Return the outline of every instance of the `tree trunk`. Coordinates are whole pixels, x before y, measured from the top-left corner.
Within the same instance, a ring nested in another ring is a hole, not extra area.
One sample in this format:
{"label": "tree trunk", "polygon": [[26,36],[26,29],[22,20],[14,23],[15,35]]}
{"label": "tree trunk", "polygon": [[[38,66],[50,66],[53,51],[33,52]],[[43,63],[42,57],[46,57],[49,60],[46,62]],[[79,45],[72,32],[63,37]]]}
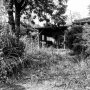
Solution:
{"label": "tree trunk", "polygon": [[16,0],[15,3],[15,29],[16,31],[15,35],[16,33],[17,43],[18,43],[20,36],[20,13],[23,8],[25,8],[25,7],[27,4],[27,0],[22,0],[19,2]]}
{"label": "tree trunk", "polygon": [[15,31],[15,24],[13,14],[13,0],[8,1],[10,2],[6,1],[4,2],[6,10],[7,10],[9,18],[9,23],[11,28],[10,32],[12,35]]}
{"label": "tree trunk", "polygon": [[8,11],[9,18],[9,22],[11,29],[10,31],[12,34],[15,33],[15,26],[13,14],[13,10],[12,12],[10,11]]}
{"label": "tree trunk", "polygon": [[14,34],[16,34],[17,42],[19,41],[20,31],[20,13],[19,9],[16,8],[15,13],[15,23],[16,27],[15,25],[16,29],[16,33]]}

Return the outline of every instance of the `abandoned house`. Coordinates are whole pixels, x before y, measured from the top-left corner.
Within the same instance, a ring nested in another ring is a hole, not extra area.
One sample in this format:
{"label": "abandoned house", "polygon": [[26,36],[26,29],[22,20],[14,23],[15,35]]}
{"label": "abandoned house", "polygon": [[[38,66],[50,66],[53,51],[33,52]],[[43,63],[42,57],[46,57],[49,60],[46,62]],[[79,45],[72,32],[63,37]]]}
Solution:
{"label": "abandoned house", "polygon": [[85,24],[90,25],[90,17],[88,17],[86,18],[75,20],[74,20],[73,24],[78,25],[87,25]]}
{"label": "abandoned house", "polygon": [[38,41],[38,45],[40,48],[44,46],[45,47],[50,47],[51,46],[55,48],[65,48],[65,33],[67,29],[68,26],[64,26],[56,27],[57,26],[53,27],[46,27],[32,28],[30,26],[26,26],[22,24],[21,30],[21,34],[24,35],[26,34],[30,36],[30,38],[34,39],[33,40],[37,39]]}
{"label": "abandoned house", "polygon": [[73,25],[81,25],[84,29],[85,33],[86,33],[90,32],[90,17],[86,17],[88,18],[78,19],[80,20],[74,20]]}
{"label": "abandoned house", "polygon": [[58,27],[52,27],[54,28],[50,27],[42,28],[38,28],[39,32],[39,46],[42,47],[42,46],[49,47],[51,46],[57,48],[64,48],[65,44],[64,46],[65,42],[65,31],[67,30],[67,26],[62,26]]}

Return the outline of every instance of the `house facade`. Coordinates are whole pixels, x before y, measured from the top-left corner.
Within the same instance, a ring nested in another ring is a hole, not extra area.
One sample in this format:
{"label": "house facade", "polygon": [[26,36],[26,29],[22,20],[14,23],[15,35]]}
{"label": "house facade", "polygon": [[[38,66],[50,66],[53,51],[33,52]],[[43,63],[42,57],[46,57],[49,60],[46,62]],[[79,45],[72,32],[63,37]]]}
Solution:
{"label": "house facade", "polygon": [[39,32],[39,46],[42,47],[42,46],[49,47],[51,46],[57,48],[63,48],[65,43],[64,44],[65,39],[64,34],[65,36],[65,31],[67,30],[67,26],[62,26],[58,27],[52,27],[54,28],[50,27],[42,28],[38,28]]}

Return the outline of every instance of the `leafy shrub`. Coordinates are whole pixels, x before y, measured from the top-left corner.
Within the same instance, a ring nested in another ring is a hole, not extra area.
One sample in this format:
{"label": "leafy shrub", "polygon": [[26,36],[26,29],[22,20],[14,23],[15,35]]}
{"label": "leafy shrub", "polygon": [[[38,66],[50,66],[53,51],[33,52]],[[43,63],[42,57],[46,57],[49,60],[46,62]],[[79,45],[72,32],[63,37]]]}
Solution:
{"label": "leafy shrub", "polygon": [[72,26],[70,30],[68,31],[66,37],[67,37],[66,40],[67,38],[66,43],[68,48],[73,49],[77,44],[81,45],[82,37],[83,28],[80,26]]}
{"label": "leafy shrub", "polygon": [[[73,55],[75,55],[85,54],[85,52],[86,46],[83,44],[84,40],[82,36],[83,36],[83,34],[84,30],[82,26],[72,26],[70,30],[68,32],[66,38],[67,36],[66,40],[67,38],[66,43],[67,47],[73,51]],[[84,55],[82,55],[82,56],[83,56]]]}
{"label": "leafy shrub", "polygon": [[2,76],[2,80],[3,82],[5,75],[6,77],[6,81],[7,79],[8,78],[12,76],[14,76],[18,78],[18,75],[22,74],[22,57],[24,53],[25,46],[23,42],[21,41],[20,40],[17,44],[16,39],[16,38],[8,33],[4,31],[5,32],[1,32],[0,35],[0,44],[1,54],[0,52],[1,56],[0,54],[1,61],[0,59],[1,63],[0,61],[1,66],[0,69],[0,75]]}

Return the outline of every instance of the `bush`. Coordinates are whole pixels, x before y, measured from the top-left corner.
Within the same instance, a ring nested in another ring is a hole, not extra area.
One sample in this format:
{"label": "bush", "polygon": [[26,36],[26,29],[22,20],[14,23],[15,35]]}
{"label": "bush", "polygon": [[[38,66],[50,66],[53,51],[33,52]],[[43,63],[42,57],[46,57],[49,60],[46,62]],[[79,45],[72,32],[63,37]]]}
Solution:
{"label": "bush", "polygon": [[84,48],[82,34],[83,34],[83,30],[84,30],[82,26],[72,26],[72,27],[68,32],[66,37],[67,41],[66,39],[66,44],[69,49],[73,50],[75,54],[81,54],[81,52],[82,52]]}
{"label": "bush", "polygon": [[[13,36],[7,33],[4,33],[0,35],[0,47],[1,51],[0,55],[1,53],[0,58],[1,58],[0,62],[1,60],[0,65],[1,63],[0,72],[0,76],[3,78],[1,79],[3,82],[3,80],[7,80],[7,79],[8,78],[14,76],[17,78],[18,78],[18,75],[22,74],[22,57],[24,54],[25,45],[24,44],[22,41],[18,41],[20,42],[16,43],[16,38]],[[6,78],[6,79],[3,79],[5,78]]]}

